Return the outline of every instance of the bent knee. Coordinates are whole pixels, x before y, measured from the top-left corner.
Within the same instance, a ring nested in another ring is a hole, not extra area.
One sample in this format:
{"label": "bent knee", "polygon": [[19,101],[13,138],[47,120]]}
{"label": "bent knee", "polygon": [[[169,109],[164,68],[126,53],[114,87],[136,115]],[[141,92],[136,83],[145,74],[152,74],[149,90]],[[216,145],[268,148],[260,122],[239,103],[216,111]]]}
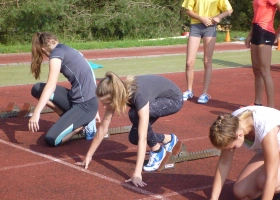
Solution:
{"label": "bent knee", "polygon": [[47,135],[45,137],[45,142],[49,145],[47,146],[55,147],[59,145],[56,145],[55,138],[51,137]]}
{"label": "bent knee", "polygon": [[36,98],[40,98],[42,92],[45,85],[44,83],[37,83],[35,84],[34,84],[31,90],[31,95]]}
{"label": "bent knee", "polygon": [[190,69],[189,70],[194,68],[194,61],[187,61],[186,64],[186,69]]}
{"label": "bent knee", "polygon": [[233,187],[233,192],[236,199],[244,199],[247,195],[248,197],[248,191],[246,187],[243,187],[245,186],[239,183],[235,183]]}

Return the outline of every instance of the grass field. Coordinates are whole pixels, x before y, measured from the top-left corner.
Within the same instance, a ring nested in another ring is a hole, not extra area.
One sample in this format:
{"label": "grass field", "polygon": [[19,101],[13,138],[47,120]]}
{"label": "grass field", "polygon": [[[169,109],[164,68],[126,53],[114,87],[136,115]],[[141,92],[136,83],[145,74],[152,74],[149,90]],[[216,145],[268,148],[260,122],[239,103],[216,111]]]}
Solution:
{"label": "grass field", "polygon": [[[116,73],[120,76],[132,75],[151,74],[159,74],[177,72],[184,72],[185,60],[186,56],[183,54],[181,55],[176,55],[164,56],[152,57],[130,58],[115,59],[101,60],[92,60],[92,62],[103,65],[103,68],[95,70],[96,78],[103,78],[106,71],[112,71]],[[0,66],[1,73],[0,74],[0,86],[16,85],[21,84],[29,84],[34,83],[39,81],[34,79],[30,73],[30,65],[24,64],[26,65],[18,65]],[[251,64],[250,55],[250,51],[236,51],[234,52],[215,52],[213,58],[213,68],[215,69],[231,67],[235,67],[250,66]],[[203,56],[200,52],[196,57],[195,69],[199,70],[203,69]],[[41,76],[39,80],[43,82],[47,81],[48,65],[43,63]],[[272,64],[280,64],[279,55],[279,51],[273,51],[272,56]],[[58,81],[67,81],[61,74]]]}
{"label": "grass field", "polygon": [[[129,40],[107,41],[93,41],[81,42],[65,41],[61,40],[60,42],[78,50],[83,50],[102,49],[125,48],[133,47],[154,46],[164,46],[171,45],[186,44],[187,40],[188,39],[183,37],[177,36],[173,36],[175,37],[165,38],[144,39],[140,40]],[[26,44],[22,44],[4,45],[0,43],[0,53],[4,54],[9,53],[17,53],[30,52],[31,48],[31,44],[30,43]],[[238,37],[246,37],[248,33],[246,32],[234,31],[230,31],[231,38]],[[225,38],[226,32],[222,31],[218,31],[216,41],[217,39],[217,43],[226,41],[225,40]]]}

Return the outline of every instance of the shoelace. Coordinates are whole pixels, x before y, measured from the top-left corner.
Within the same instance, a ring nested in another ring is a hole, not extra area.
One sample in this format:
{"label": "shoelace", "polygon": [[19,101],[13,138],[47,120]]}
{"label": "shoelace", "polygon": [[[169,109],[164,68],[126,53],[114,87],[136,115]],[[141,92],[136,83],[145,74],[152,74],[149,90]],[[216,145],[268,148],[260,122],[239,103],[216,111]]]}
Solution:
{"label": "shoelace", "polygon": [[205,96],[209,98],[210,100],[211,98],[212,97],[208,94],[202,94],[203,97],[205,97]]}
{"label": "shoelace", "polygon": [[150,166],[152,163],[153,165],[154,160],[156,156],[156,154],[151,152],[150,151],[150,156],[149,161],[147,165]]}

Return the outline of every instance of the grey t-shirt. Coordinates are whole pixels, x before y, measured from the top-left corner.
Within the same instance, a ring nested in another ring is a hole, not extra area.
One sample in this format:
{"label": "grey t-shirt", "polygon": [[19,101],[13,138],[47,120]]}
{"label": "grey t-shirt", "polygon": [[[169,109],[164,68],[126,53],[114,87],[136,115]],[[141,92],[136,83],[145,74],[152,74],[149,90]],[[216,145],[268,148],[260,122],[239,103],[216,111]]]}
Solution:
{"label": "grey t-shirt", "polygon": [[69,92],[69,96],[72,102],[76,103],[80,103],[91,99],[95,96],[96,86],[94,81],[92,69],[87,61],[81,53],[67,46],[62,44],[58,44],[52,51],[49,59],[57,58],[61,59],[62,63],[60,72],[66,77],[71,84],[71,88]]}
{"label": "grey t-shirt", "polygon": [[158,75],[143,75],[141,76],[137,76],[136,75],[137,89],[132,98],[129,105],[127,106],[134,107],[135,107],[138,112],[141,108],[142,108],[149,102],[150,104],[154,102],[158,98],[168,98],[177,99],[179,100],[183,98],[182,93],[178,87],[178,86],[168,79]]}

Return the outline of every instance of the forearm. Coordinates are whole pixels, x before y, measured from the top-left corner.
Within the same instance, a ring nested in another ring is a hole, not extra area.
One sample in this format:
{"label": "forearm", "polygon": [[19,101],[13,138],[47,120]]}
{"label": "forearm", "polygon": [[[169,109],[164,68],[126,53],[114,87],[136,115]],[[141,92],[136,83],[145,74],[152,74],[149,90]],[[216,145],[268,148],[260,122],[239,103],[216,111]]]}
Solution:
{"label": "forearm", "polygon": [[[218,200],[219,197],[225,180],[225,178],[221,177],[221,175],[219,171],[217,170],[215,175],[212,189],[211,198],[209,199],[214,200]],[[226,174],[227,174],[227,172],[223,172]]]}
{"label": "forearm", "polygon": [[188,16],[194,19],[201,21],[201,16],[198,15],[191,10],[187,10],[186,12]]}
{"label": "forearm", "polygon": [[34,114],[40,114],[40,113],[43,109],[49,100],[51,95],[52,95],[55,90],[56,85],[52,83],[47,83],[45,86],[44,90],[43,91],[37,104],[35,109],[34,110]]}
{"label": "forearm", "polygon": [[220,17],[218,18],[223,19],[225,17],[230,16],[233,11],[231,8],[230,10],[228,10],[219,14],[216,16],[214,17]]}
{"label": "forearm", "polygon": [[100,126],[98,129],[96,134],[92,141],[91,145],[87,153],[87,157],[92,157],[98,147],[104,138],[105,134],[108,132],[108,128]]}
{"label": "forearm", "polygon": [[138,142],[138,146],[137,157],[135,171],[136,174],[141,174],[142,170],[143,163],[144,163],[146,148],[147,143],[147,139],[140,139]]}
{"label": "forearm", "polygon": [[275,192],[276,184],[276,180],[277,182],[276,176],[273,178],[268,178],[266,179],[264,187],[262,196],[262,200],[273,199],[273,197]]}

